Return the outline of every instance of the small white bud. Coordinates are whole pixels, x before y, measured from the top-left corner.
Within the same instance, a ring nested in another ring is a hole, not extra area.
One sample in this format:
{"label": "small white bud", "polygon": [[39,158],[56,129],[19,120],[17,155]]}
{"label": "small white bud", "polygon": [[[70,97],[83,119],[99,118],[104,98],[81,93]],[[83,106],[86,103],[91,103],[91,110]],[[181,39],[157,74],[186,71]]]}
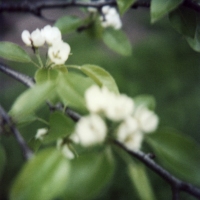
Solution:
{"label": "small white bud", "polygon": [[45,41],[44,37],[42,35],[40,30],[38,29],[37,29],[31,33],[31,39],[34,47],[39,47],[44,45]]}
{"label": "small white bud", "polygon": [[38,128],[36,135],[35,134],[35,139],[42,140],[43,140],[43,139],[48,132],[48,129],[46,128],[40,128],[39,130]]}
{"label": "small white bud", "polygon": [[25,30],[24,30],[21,35],[22,40],[27,46],[31,46],[32,45],[31,42],[31,36],[29,31]]}

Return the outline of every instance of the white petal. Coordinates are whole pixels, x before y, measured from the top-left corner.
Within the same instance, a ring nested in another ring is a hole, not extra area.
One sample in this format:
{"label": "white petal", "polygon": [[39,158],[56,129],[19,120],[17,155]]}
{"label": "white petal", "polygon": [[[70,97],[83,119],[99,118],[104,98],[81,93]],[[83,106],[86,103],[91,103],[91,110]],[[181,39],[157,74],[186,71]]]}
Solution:
{"label": "white petal", "polygon": [[45,42],[45,39],[42,35],[39,29],[37,29],[31,33],[31,39],[33,43],[33,46],[36,47],[43,46]]}
{"label": "white petal", "polygon": [[21,35],[22,40],[27,46],[31,46],[31,36],[29,31],[25,30],[24,30]]}

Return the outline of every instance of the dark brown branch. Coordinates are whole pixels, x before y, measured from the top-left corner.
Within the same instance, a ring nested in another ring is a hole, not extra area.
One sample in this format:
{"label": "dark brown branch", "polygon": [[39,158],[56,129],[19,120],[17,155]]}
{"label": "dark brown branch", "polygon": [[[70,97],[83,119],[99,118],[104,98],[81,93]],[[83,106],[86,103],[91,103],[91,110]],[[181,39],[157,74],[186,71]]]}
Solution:
{"label": "dark brown branch", "polygon": [[17,80],[18,81],[19,81],[26,86],[31,87],[33,87],[35,83],[34,84],[34,79],[24,74],[18,72],[10,68],[4,64],[0,63],[0,71],[1,71],[11,77]]}
{"label": "dark brown branch", "polygon": [[128,149],[122,144],[119,142],[115,140],[114,143],[116,145],[127,152],[127,153],[136,158],[142,162],[149,168],[165,180],[171,185],[173,194],[173,200],[178,200],[179,196],[179,192],[182,191],[190,194],[198,199],[200,199],[200,189],[196,187],[189,183],[184,182],[177,178],[171,174],[166,170],[156,163],[152,158],[151,154],[146,154],[140,151],[132,151]]}
{"label": "dark brown branch", "polygon": [[16,140],[20,146],[22,150],[24,157],[26,160],[30,159],[33,155],[33,153],[26,143],[24,139],[21,135],[18,130],[15,126],[12,121],[8,115],[2,107],[0,104],[0,113],[1,123],[0,125],[3,126],[8,126],[6,127],[10,129],[9,130],[14,136]]}
{"label": "dark brown branch", "polygon": [[[31,13],[39,17],[42,17],[42,13],[41,15],[42,10],[48,9],[63,8],[72,7],[76,7],[83,8],[92,7],[100,9],[102,7],[106,5],[117,6],[116,0],[111,0],[104,2],[87,2],[71,0],[72,1],[57,0],[53,0],[51,1],[47,1],[29,2],[25,1],[20,3],[21,2],[15,3],[17,2],[0,3],[0,13],[5,12],[24,12]],[[184,0],[183,5],[192,9],[198,12],[200,12],[200,5],[195,2],[196,1],[190,0]],[[149,8],[150,6],[150,1],[141,0],[143,1],[138,1],[134,3],[131,7],[134,9],[141,7],[144,7]]]}

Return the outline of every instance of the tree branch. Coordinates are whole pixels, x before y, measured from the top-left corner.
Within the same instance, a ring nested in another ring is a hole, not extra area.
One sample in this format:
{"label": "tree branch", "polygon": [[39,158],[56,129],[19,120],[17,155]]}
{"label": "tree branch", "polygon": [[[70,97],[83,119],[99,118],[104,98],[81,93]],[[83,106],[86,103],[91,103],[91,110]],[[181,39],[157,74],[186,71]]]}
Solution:
{"label": "tree branch", "polygon": [[14,136],[16,140],[20,146],[21,148],[25,159],[28,160],[33,156],[33,153],[26,143],[24,139],[21,135],[18,130],[13,123],[10,118],[1,105],[0,106],[0,117],[1,121],[0,125],[3,127],[6,126],[8,127],[10,132],[13,133]]}
{"label": "tree branch", "polygon": [[[73,7],[77,7],[82,8],[92,7],[100,9],[102,7],[106,5],[114,6],[118,6],[116,0],[111,0],[103,2],[87,2],[71,0],[72,1],[56,0],[51,0],[53,1],[48,1],[28,2],[29,1],[20,2],[16,3],[16,2],[5,2],[0,3],[0,13],[5,12],[24,12],[31,13],[39,17],[43,17],[42,14],[42,10],[49,9]],[[200,5],[195,2],[191,0],[184,0],[183,5],[192,9],[198,12],[200,11]],[[143,0],[141,1],[137,1],[130,7],[134,9],[135,9],[139,7],[144,7],[149,8],[150,6],[150,1],[147,1]]]}
{"label": "tree branch", "polygon": [[4,72],[4,73],[20,82],[26,86],[31,87],[33,87],[35,83],[33,78],[30,77],[24,74],[18,72],[10,68],[4,64],[2,63],[0,63],[0,71]]}
{"label": "tree branch", "polygon": [[173,200],[178,200],[179,198],[179,192],[182,191],[190,194],[198,199],[200,199],[200,189],[196,187],[189,183],[184,182],[177,178],[171,174],[166,170],[159,165],[152,159],[152,155],[150,154],[146,154],[140,151],[132,151],[128,149],[122,144],[119,142],[115,140],[114,139],[114,144],[116,145],[125,151],[132,156],[136,158],[142,162],[149,168],[165,180],[171,185],[172,189],[173,196]]}

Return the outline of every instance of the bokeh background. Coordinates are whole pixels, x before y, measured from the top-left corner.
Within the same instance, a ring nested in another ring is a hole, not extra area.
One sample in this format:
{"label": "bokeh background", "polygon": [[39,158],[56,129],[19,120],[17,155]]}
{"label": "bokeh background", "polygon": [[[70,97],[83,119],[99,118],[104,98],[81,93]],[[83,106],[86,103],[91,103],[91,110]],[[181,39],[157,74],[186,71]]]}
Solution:
{"label": "bokeh background", "polygon": [[[123,17],[123,29],[126,33],[132,44],[133,51],[131,56],[124,57],[109,50],[100,39],[92,39],[84,32],[78,33],[74,33],[64,36],[65,41],[69,43],[72,50],[72,54],[66,64],[95,64],[103,67],[111,73],[116,80],[121,92],[133,97],[143,94],[149,94],[154,96],[156,100],[156,112],[160,118],[160,127],[173,127],[184,134],[192,136],[200,144],[200,136],[199,132],[200,128],[200,54],[192,50],[182,36],[176,32],[170,25],[167,17],[154,24],[150,24],[149,9],[140,8],[128,11]],[[52,24],[54,23],[36,17],[27,13],[4,13],[0,15],[0,40],[14,42],[24,47],[26,50],[32,52],[21,42],[21,32],[26,29],[32,31],[37,28],[41,28],[47,24]],[[113,199],[119,200],[130,199],[140,199],[128,177],[123,161],[119,157],[113,180],[95,200],[106,199],[106,200]],[[15,176],[23,162],[22,156],[18,146],[12,137],[8,136],[2,136],[1,140],[6,152],[7,158],[7,164],[3,175],[0,182],[0,199],[4,200],[8,199],[6,195]],[[16,98],[26,87],[4,74],[0,72],[0,104],[8,111]],[[171,198],[170,186],[151,171],[147,169],[157,199],[167,200]],[[67,14],[72,14],[80,16],[85,16],[81,10],[68,8],[63,10],[59,9],[48,10],[43,13],[48,19],[55,20]],[[32,65],[24,64],[18,64],[4,60],[0,60],[12,68],[28,75],[33,76],[36,69]],[[29,129],[21,128],[24,137],[28,139],[30,136],[35,134],[35,127],[40,127],[40,124],[34,122]],[[186,200],[195,199],[184,194],[181,199]],[[45,109],[42,114],[45,115]]]}

